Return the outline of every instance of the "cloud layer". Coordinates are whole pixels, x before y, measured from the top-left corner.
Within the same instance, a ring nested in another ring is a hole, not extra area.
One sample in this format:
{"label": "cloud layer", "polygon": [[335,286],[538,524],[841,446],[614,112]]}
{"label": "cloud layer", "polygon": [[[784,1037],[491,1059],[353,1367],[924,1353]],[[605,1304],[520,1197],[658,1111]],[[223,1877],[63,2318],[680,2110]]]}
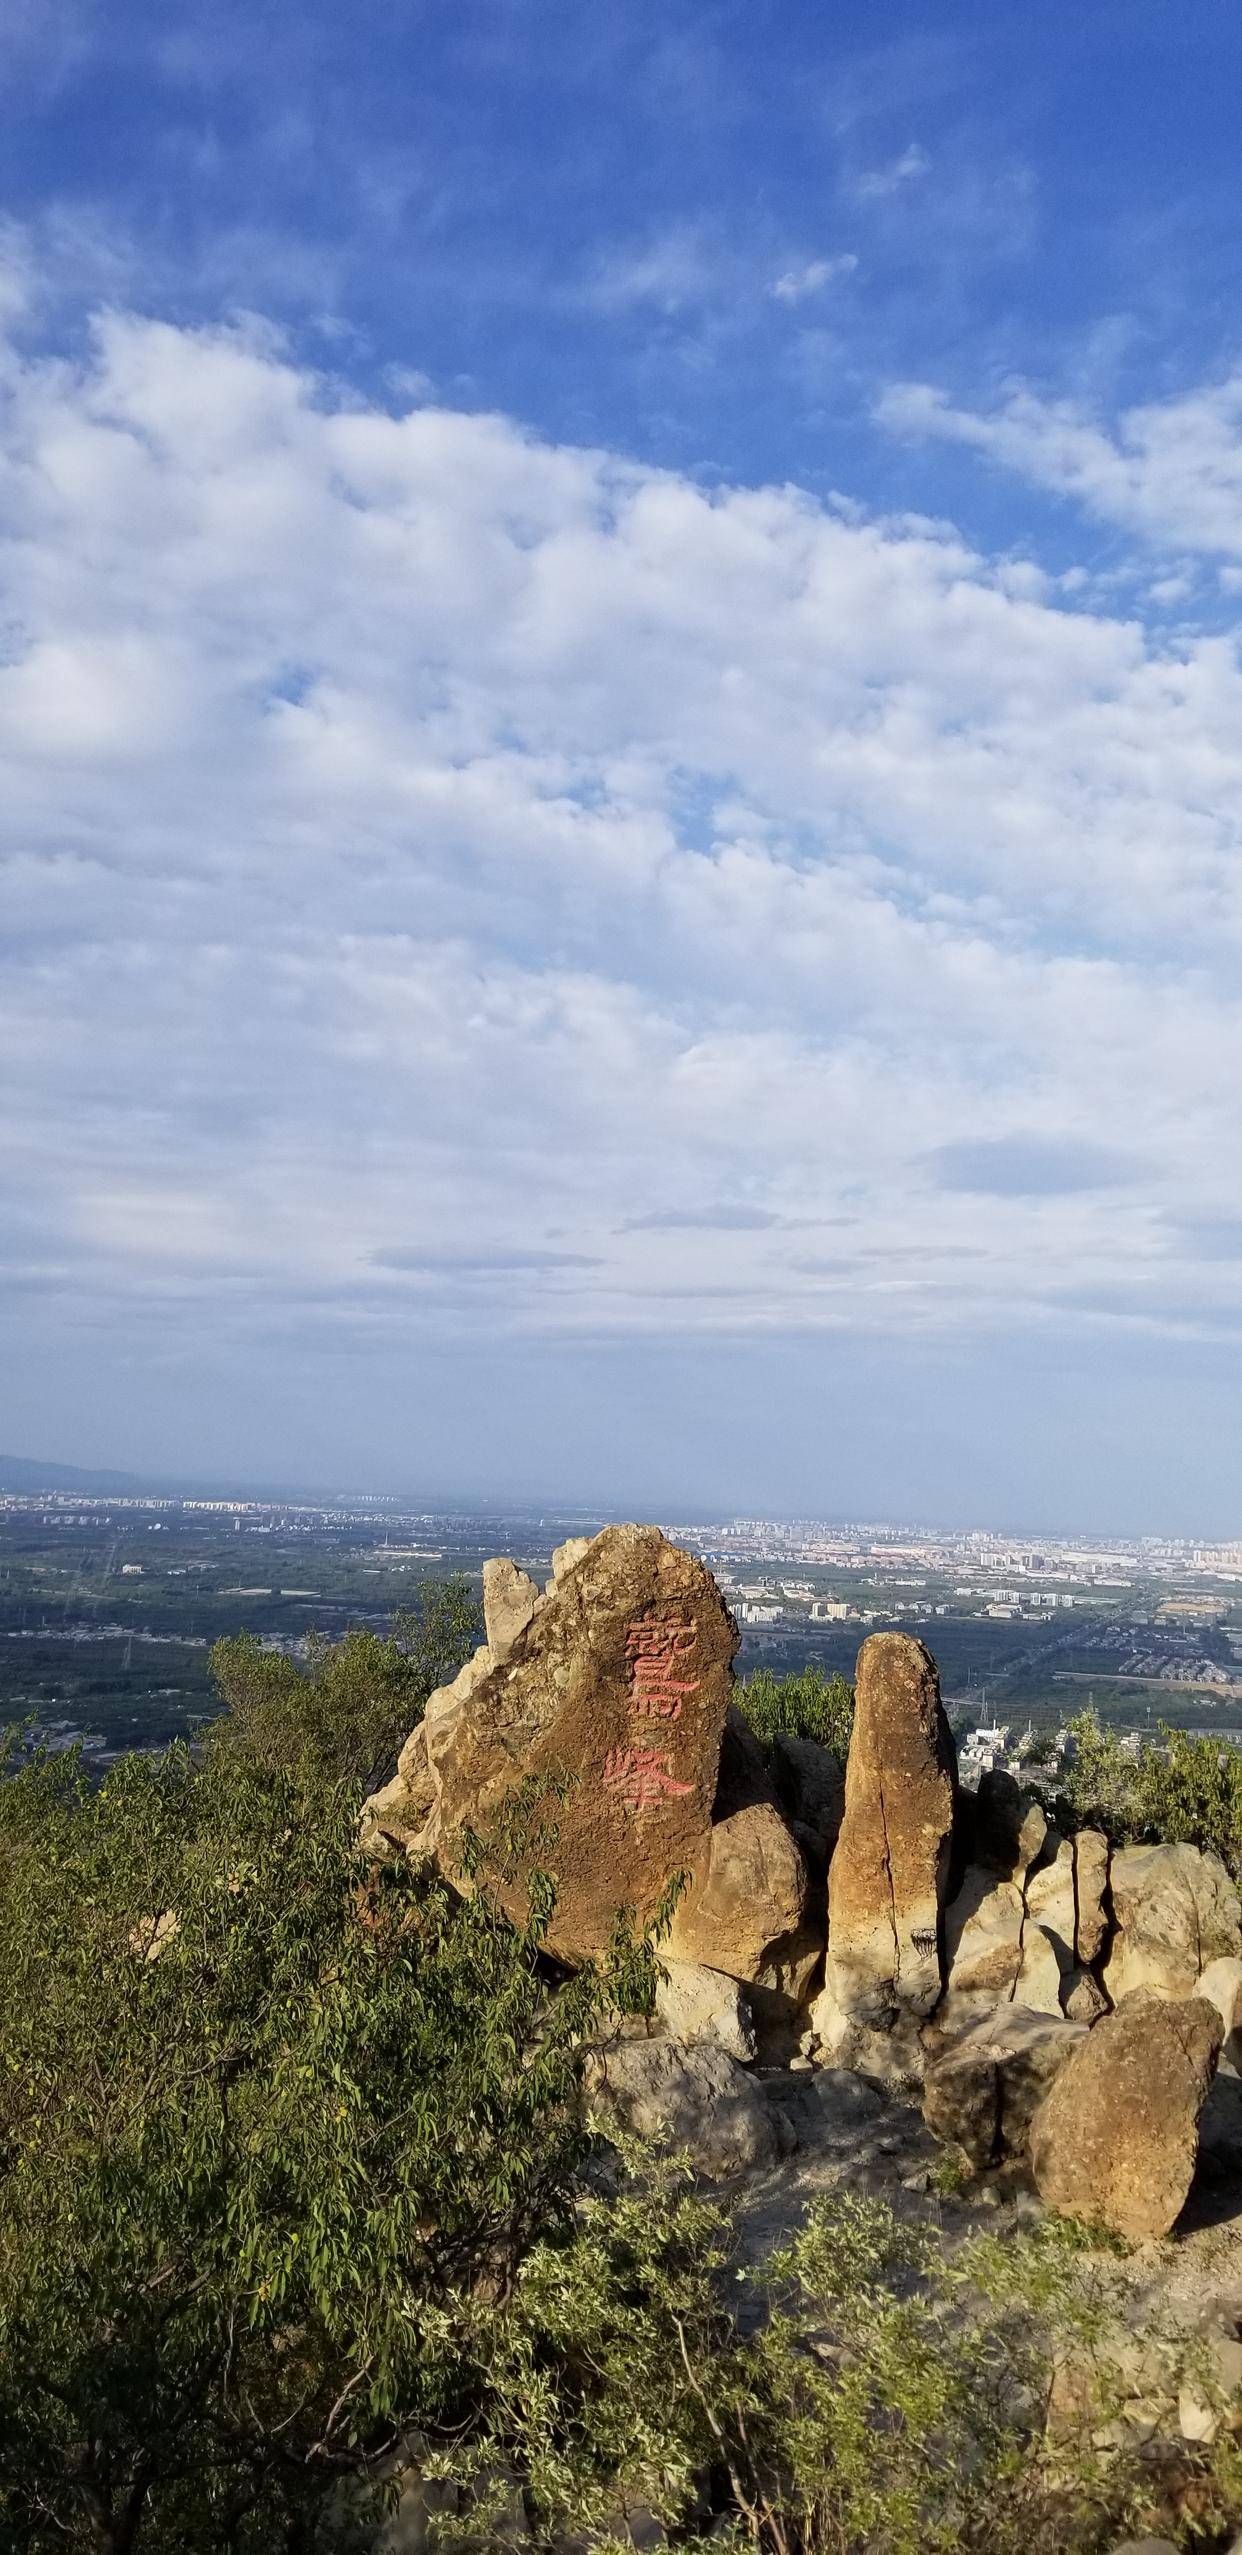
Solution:
{"label": "cloud layer", "polygon": [[788,487],[715,489],[596,450],[550,446],[506,418],[425,406],[391,415],[302,370],[261,326],[195,332],[114,311],[79,360],[4,356],[0,488],[5,603],[0,721],[11,943],[4,1004],[12,1284],[36,1339],[127,1323],[150,1341],[401,1340],[966,1336],[1066,1326],[1217,1338],[1238,1325],[1237,1258],[1218,1247],[1238,1088],[1242,676],[1232,638],[1152,642],[1135,623],[1085,610],[1031,562],[984,559],[941,523],[871,519]]}

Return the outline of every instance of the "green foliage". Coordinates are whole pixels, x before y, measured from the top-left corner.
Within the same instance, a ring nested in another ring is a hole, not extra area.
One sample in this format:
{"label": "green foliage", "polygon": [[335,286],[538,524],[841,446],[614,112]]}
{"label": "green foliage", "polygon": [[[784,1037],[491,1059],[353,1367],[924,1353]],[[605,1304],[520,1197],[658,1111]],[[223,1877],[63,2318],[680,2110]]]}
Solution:
{"label": "green foliage", "polygon": [[[343,2555],[410,2451],[443,2493],[433,2543],[499,2544],[516,2516],[536,2552],[619,2542],[627,2509],[652,2509],[685,2549],[733,2545],[759,2555],[1093,2555],[1129,2527],[1210,2544],[1242,2504],[1237,2440],[1174,2451],[1193,2529],[1150,2451],[1152,2434],[1173,2440],[1187,2347],[1169,2339],[1157,2401],[1136,2426],[1132,2341],[1120,2307],[1122,2267],[1063,2225],[944,2250],[937,2234],[845,2192],[818,2204],[787,2251],[743,2280],[734,2228],[677,2167],[590,2140],[580,2099],[583,2053],[613,2012],[650,2010],[660,1924],[639,1938],[623,1910],[603,1968],[558,1982],[540,1950],[555,1897],[557,1787],[520,1786],[488,1837],[468,1840],[466,1900],[424,1870],[365,1864],[355,1846],[360,1785],[339,1772],[363,1675],[352,1665],[297,1684],[326,1700],[308,1738],[284,1685],[244,1695],[240,1728],[205,1750],[123,1760],[95,1787],[74,1758],[17,1759],[0,1788],[0,2554]],[[1232,1797],[1171,1751],[1163,1816],[1220,1823]],[[527,1927],[516,1931],[488,1899],[488,1876],[537,1852]]]}
{"label": "green foliage", "polygon": [[1101,1827],[1115,1845],[1141,1841],[1188,1842],[1219,1857],[1235,1879],[1242,1878],[1242,1753],[1209,1737],[1195,1737],[1162,1724],[1158,1743],[1145,1742],[1134,1757],[1123,1752],[1114,1733],[1103,1729],[1094,1713],[1085,1712],[1070,1725],[1077,1746],[1064,1780],[1065,1794],[1076,1824]]}
{"label": "green foliage", "polygon": [[756,1671],[738,1687],[738,1702],[758,1737],[768,1746],[780,1732],[818,1741],[843,1763],[847,1754],[854,1710],[854,1688],[840,1675],[827,1676],[813,1663],[780,1679],[767,1667]]}
{"label": "green foliage", "polygon": [[455,1580],[431,1586],[418,1608],[396,1614],[389,1638],[357,1628],[335,1643],[312,1633],[305,1667],[280,1653],[265,1650],[251,1633],[220,1640],[213,1646],[209,1665],[226,1713],[212,1730],[211,1745],[237,1751],[257,1766],[283,1768],[307,1760],[325,1774],[374,1780],[420,1720],[430,1693],[453,1678],[482,1635],[482,1621],[467,1582]]}
{"label": "green foliage", "polygon": [[94,1790],[73,1762],[37,1760],[0,1787],[0,2548],[131,2547],[138,2537],[164,2551],[292,2545],[336,2472],[372,2473],[402,2426],[456,2438],[480,2422],[479,2367],[466,2346],[480,2300],[503,2300],[529,2247],[567,2225],[584,2141],[577,2091],[581,2045],[609,2000],[605,1981],[588,1972],[550,1999],[539,1956],[540,1923],[516,1935],[479,1892],[467,1902],[404,1866],[375,1873],[356,1857],[357,1789],[216,1753],[200,1768],[179,1750],[160,1760],[128,1759]]}

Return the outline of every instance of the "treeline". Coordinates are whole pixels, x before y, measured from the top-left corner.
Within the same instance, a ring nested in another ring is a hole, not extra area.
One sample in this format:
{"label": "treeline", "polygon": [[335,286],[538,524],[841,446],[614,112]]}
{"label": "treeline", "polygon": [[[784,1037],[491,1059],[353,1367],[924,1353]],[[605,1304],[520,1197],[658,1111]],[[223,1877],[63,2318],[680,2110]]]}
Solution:
{"label": "treeline", "polygon": [[[1075,2350],[1124,2404],[1127,2359],[1110,2264],[1063,2227],[955,2253],[859,2199],[820,2205],[791,2251],[744,2282],[729,2217],[673,2168],[602,2145],[583,2117],[583,2055],[617,2013],[649,2010],[660,1949],[619,1914],[610,1960],[568,1979],[542,1953],[555,1859],[554,1812],[532,1923],[516,1933],[488,1899],[487,1865],[506,1837],[477,1839],[468,1895],[427,1871],[366,1865],[355,1844],[361,1794],[477,1635],[467,1592],[449,1587],[382,1641],[364,1633],[316,1647],[303,1668],[240,1640],[215,1653],[222,1714],[199,1747],[120,1760],[100,1785],[72,1758],[14,1757],[0,1792],[0,2549],[5,2554],[338,2555],[370,2544],[385,2506],[417,2471],[434,2543],[559,2549],[629,2543],[627,2513],[656,2514],[677,2545],[822,2555],[856,2549],[1002,2555],[1103,2546],[1121,2523],[1210,2532],[1240,2493],[1233,2439],[1181,2451],[1168,2470],[1092,2439],[1099,2407],[1089,2386],[1082,2421],[1050,2435],[1042,2418],[1057,2358]],[[840,1743],[849,1694],[753,1680],[749,1708],[769,1735],[783,1724]]]}

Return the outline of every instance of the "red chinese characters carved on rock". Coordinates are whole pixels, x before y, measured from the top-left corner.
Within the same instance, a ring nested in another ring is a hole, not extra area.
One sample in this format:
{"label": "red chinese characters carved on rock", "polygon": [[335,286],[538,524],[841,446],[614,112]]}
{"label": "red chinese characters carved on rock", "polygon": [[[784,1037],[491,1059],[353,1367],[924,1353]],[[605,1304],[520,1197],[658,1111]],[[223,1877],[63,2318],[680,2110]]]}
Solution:
{"label": "red chinese characters carved on rock", "polygon": [[653,1806],[670,1797],[690,1795],[694,1784],[676,1780],[669,1769],[665,1753],[651,1746],[639,1745],[611,1750],[605,1759],[602,1774],[604,1788],[617,1796],[622,1809],[633,1814]]}
{"label": "red chinese characters carved on rock", "polygon": [[663,1719],[680,1719],[684,1698],[697,1692],[698,1678],[679,1676],[677,1672],[698,1640],[695,1625],[656,1620],[633,1623],[626,1635],[626,1653],[630,1668],[633,1708],[641,1717]]}

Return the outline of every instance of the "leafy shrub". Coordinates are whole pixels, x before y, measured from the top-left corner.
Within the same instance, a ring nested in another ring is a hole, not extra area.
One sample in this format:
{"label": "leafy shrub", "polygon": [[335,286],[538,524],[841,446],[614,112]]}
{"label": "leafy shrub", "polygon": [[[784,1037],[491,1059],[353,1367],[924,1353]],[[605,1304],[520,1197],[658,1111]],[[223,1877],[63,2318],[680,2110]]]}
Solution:
{"label": "leafy shrub", "polygon": [[211,1745],[235,1750],[259,1766],[289,1767],[306,1758],[327,1774],[375,1781],[419,1721],[431,1692],[452,1679],[482,1636],[482,1620],[466,1580],[432,1584],[418,1608],[398,1612],[389,1638],[357,1628],[335,1643],[313,1632],[305,1667],[282,1654],[265,1650],[251,1633],[223,1639],[213,1645],[209,1665],[226,1713],[212,1729]]}
{"label": "leafy shrub", "polygon": [[1242,1878],[1242,1754],[1234,1747],[1161,1725],[1159,1743],[1143,1742],[1136,1756],[1124,1753],[1114,1733],[1103,1729],[1094,1713],[1086,1712],[1069,1725],[1077,1745],[1064,1779],[1065,1798],[1076,1824],[1101,1827],[1115,1845],[1137,1842],[1187,1842],[1218,1856],[1236,1880]]}
{"label": "leafy shrub", "polygon": [[[483,2418],[480,2369],[467,2344],[481,2302],[505,2298],[530,2247],[569,2226],[585,2140],[578,2096],[580,2049],[609,2001],[608,1981],[588,1971],[551,1997],[538,1951],[551,1885],[532,1891],[540,1913],[517,1934],[478,1891],[464,1902],[432,1878],[362,1865],[355,1846],[358,1787],[211,1751],[202,1767],[178,1749],[159,1761],[130,1757],[93,1788],[71,1760],[34,1760],[0,1788],[0,2546],[188,2550],[296,2544],[334,2475],[371,2474],[406,2425],[434,2438],[468,2436]],[[636,1947],[618,1933],[632,1996]]]}
{"label": "leafy shrub", "polygon": [[779,1733],[814,1739],[827,1748],[843,1763],[847,1754],[854,1710],[854,1689],[841,1675],[826,1676],[817,1665],[811,1664],[779,1679],[771,1669],[760,1668],[738,1686],[738,1702],[757,1735],[768,1746]]}

